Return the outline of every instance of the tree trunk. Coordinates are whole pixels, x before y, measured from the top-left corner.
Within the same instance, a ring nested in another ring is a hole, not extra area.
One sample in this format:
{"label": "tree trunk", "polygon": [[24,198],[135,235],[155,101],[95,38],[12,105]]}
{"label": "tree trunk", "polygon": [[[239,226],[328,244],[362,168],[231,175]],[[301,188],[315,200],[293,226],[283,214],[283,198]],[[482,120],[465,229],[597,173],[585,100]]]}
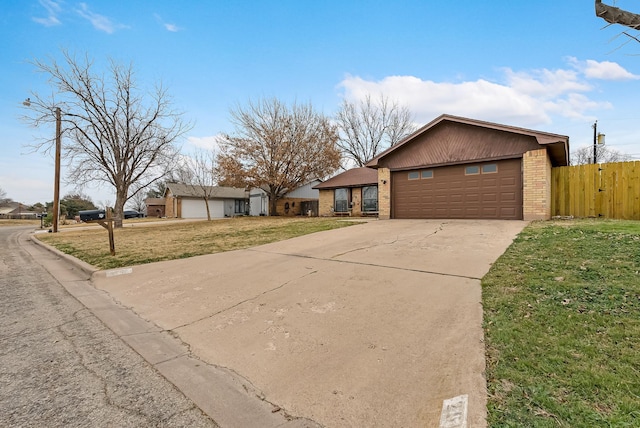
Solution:
{"label": "tree trunk", "polygon": [[269,194],[269,215],[272,216],[276,216],[278,215],[277,210],[277,202],[278,200],[277,193],[271,192]]}
{"label": "tree trunk", "polygon": [[125,198],[121,197],[120,195],[116,195],[116,199],[114,207],[114,227],[121,228],[123,224],[123,219],[124,215],[123,214],[124,210]]}
{"label": "tree trunk", "polygon": [[203,198],[206,208],[207,218],[208,221],[211,221],[210,207],[208,203],[208,198],[209,197],[205,196]]}

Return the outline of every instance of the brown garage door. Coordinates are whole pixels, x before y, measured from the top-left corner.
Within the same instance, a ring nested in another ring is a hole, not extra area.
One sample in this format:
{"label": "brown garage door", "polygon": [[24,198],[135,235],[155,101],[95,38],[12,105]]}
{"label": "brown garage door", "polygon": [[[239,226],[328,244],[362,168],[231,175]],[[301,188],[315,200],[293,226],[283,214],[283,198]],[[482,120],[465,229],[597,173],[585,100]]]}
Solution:
{"label": "brown garage door", "polygon": [[416,219],[421,218],[435,218],[512,219],[523,219],[522,198],[522,183],[521,158],[500,161],[442,167],[422,170],[393,172],[392,179],[392,218]]}

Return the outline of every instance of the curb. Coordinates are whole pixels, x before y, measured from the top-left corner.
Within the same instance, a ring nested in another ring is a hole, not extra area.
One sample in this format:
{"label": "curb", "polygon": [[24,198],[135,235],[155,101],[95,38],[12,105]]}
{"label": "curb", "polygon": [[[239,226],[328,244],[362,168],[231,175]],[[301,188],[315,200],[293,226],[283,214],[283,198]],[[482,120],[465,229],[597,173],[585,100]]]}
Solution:
{"label": "curb", "polygon": [[279,406],[270,402],[248,380],[228,369],[203,362],[190,353],[189,347],[177,337],[163,330],[150,321],[144,320],[130,309],[119,304],[106,292],[96,288],[91,284],[94,274],[109,276],[130,273],[132,268],[105,270],[100,270],[41,241],[31,232],[26,238],[42,249],[48,251],[87,277],[80,281],[57,278],[50,269],[40,262],[56,279],[66,291],[81,303],[106,326],[214,421],[219,427],[294,428],[320,428],[321,425],[310,419],[293,416]]}
{"label": "curb", "polygon": [[30,233],[28,238],[37,245],[46,250],[65,260],[77,268],[84,273],[90,278],[94,273],[101,270],[75,257],[62,252],[54,247],[47,244],[38,239],[33,232]]}

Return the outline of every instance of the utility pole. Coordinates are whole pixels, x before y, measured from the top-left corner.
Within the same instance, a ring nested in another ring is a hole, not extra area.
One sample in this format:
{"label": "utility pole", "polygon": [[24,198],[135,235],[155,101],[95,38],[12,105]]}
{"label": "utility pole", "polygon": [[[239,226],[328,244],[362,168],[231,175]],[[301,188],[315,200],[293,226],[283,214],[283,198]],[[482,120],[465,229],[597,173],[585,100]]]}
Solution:
{"label": "utility pole", "polygon": [[60,213],[60,169],[61,147],[61,111],[59,107],[56,107],[56,117],[55,162],[54,196],[53,205],[52,229],[53,233],[58,233],[58,228]]}
{"label": "utility pole", "polygon": [[593,163],[596,164],[597,162],[597,119],[592,126],[594,130],[593,139]]}
{"label": "utility pole", "polygon": [[[57,106],[55,110],[56,124],[55,147],[55,167],[54,190],[53,210],[52,217],[52,232],[57,234],[60,214],[60,171],[61,149],[61,109]],[[26,107],[31,107],[31,102],[30,98],[26,98],[22,104]]]}

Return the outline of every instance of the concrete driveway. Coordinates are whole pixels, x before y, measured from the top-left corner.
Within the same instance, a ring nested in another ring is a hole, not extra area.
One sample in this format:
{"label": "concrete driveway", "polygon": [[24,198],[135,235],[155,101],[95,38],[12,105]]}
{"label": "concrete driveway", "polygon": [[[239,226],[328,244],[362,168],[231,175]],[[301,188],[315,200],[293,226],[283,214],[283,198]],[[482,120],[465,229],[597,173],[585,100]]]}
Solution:
{"label": "concrete driveway", "polygon": [[262,393],[265,399],[294,416],[306,418],[328,427],[365,426],[438,427],[444,400],[468,394],[468,424],[474,427],[484,426],[486,400],[480,279],[527,223],[515,221],[392,220],[370,222],[348,228],[318,233],[251,249],[139,266],[129,270],[98,272],[92,277],[95,285],[144,318],[179,337],[201,361],[230,370]]}

